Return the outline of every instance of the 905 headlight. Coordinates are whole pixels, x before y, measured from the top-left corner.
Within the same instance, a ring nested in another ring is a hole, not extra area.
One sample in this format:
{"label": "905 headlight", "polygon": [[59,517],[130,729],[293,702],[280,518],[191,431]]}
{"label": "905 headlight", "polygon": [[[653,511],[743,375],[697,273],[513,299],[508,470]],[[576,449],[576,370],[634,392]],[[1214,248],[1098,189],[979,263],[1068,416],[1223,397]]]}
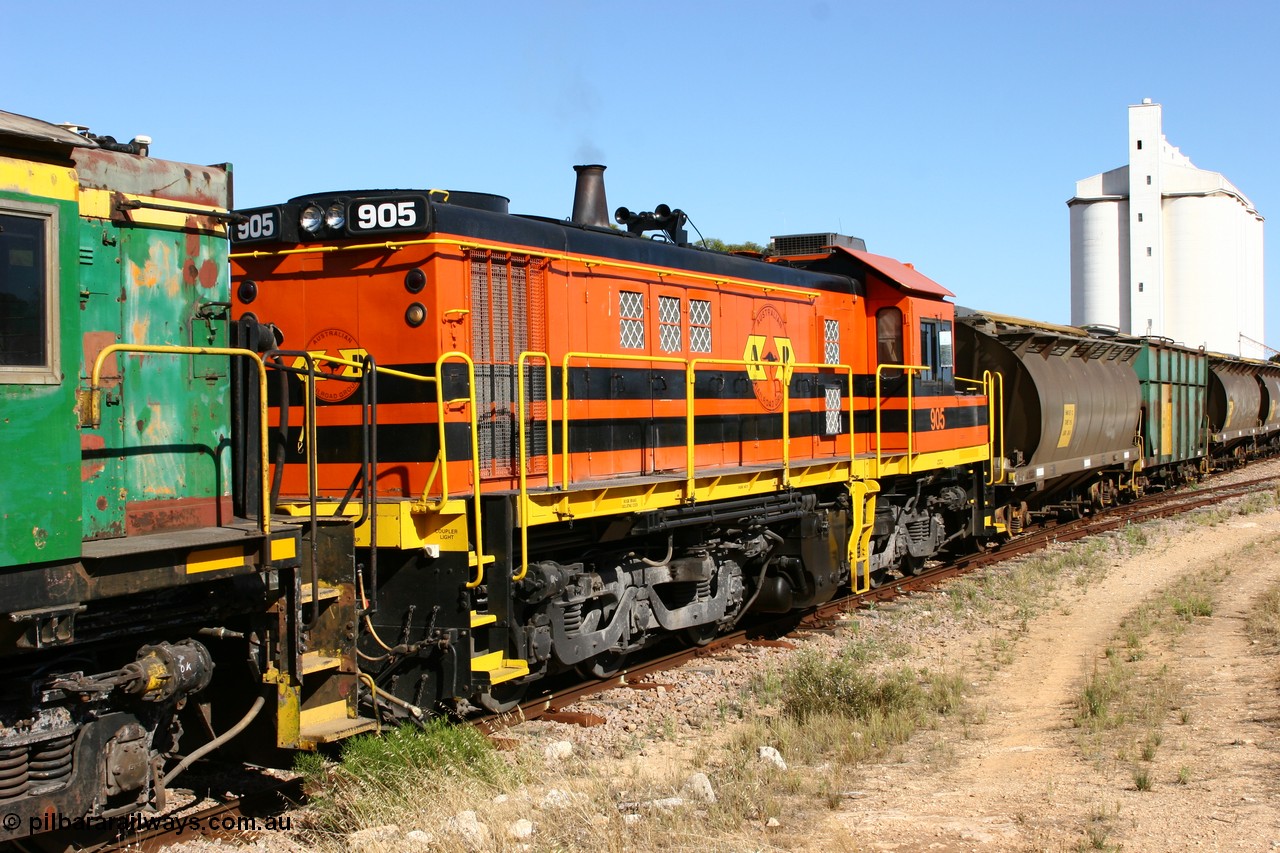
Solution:
{"label": "905 headlight", "polygon": [[323,210],[317,205],[313,203],[303,208],[299,215],[299,224],[302,229],[308,233],[314,235],[319,232],[324,222],[325,214]]}
{"label": "905 headlight", "polygon": [[325,226],[331,229],[336,230],[342,229],[345,224],[345,205],[341,202],[334,202],[324,211],[324,222]]}

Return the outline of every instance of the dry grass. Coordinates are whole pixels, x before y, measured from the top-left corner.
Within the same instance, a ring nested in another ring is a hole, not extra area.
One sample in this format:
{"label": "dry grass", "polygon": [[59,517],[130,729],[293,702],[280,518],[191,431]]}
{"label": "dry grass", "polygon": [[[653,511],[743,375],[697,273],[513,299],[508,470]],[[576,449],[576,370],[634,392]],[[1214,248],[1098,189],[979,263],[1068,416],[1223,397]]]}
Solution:
{"label": "dry grass", "polygon": [[1260,644],[1268,651],[1273,653],[1280,650],[1280,587],[1273,587],[1258,598],[1246,619],[1246,631],[1250,639]]}
{"label": "dry grass", "polygon": [[[1231,573],[1215,563],[1198,572],[1182,577],[1147,599],[1123,619],[1118,632],[1082,684],[1073,720],[1079,731],[1082,752],[1105,768],[1117,763],[1129,766],[1130,781],[1137,791],[1149,791],[1155,783],[1151,766],[1164,742],[1163,727],[1171,723],[1187,724],[1189,716],[1181,706],[1185,685],[1161,658],[1166,653],[1176,654],[1177,642],[1191,622],[1212,615],[1216,591]],[[1190,768],[1180,769],[1178,781],[1183,785],[1190,776]]]}

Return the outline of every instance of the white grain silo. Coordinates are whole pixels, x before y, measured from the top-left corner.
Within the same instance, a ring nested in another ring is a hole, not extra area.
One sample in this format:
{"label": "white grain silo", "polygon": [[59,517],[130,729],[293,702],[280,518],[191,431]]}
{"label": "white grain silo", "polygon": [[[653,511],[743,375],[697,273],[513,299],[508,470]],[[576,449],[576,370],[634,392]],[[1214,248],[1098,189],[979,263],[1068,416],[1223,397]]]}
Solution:
{"label": "white grain silo", "polygon": [[1147,101],[1129,108],[1129,164],[1077,182],[1075,198],[1070,199],[1072,324],[1111,327],[1127,333],[1161,336],[1220,352],[1263,357],[1263,295],[1262,218],[1248,199],[1219,173],[1201,170],[1164,138],[1161,129],[1161,106]]}

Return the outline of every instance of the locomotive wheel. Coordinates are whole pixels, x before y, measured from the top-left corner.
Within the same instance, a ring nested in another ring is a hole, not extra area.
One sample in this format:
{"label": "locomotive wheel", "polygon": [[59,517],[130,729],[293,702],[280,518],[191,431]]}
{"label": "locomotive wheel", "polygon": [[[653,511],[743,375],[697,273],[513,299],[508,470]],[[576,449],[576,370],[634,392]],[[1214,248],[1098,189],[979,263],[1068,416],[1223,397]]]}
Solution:
{"label": "locomotive wheel", "polygon": [[718,634],[718,626],[714,623],[708,623],[691,627],[684,629],[684,635],[690,644],[700,647],[708,645]]}
{"label": "locomotive wheel", "polygon": [[585,677],[597,679],[606,679],[618,675],[625,663],[628,656],[624,653],[607,651],[577,665],[579,672]]}
{"label": "locomotive wheel", "polygon": [[919,576],[924,570],[926,561],[924,557],[916,557],[909,555],[905,555],[900,564],[899,569],[903,576]]}

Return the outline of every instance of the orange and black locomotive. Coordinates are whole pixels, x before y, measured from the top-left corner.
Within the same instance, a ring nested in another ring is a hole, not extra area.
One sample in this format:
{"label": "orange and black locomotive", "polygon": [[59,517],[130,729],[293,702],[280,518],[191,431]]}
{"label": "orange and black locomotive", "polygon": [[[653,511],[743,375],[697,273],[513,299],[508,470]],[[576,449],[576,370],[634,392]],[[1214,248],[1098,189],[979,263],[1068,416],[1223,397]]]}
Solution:
{"label": "orange and black locomotive", "polygon": [[867,252],[860,240],[827,234],[778,237],[770,260],[708,251],[689,244],[680,210],[616,211],[619,229],[608,225],[601,166],[579,166],[575,213],[568,221],[510,214],[503,196],[436,190],[321,193],[243,212],[233,238],[233,318],[243,340],[276,344],[268,359],[284,378],[268,390],[276,474],[271,502],[305,516],[358,519],[359,566],[337,595],[353,597],[365,613],[354,652],[377,694],[401,711],[456,700],[499,709],[543,675],[574,667],[598,676],[616,672],[630,654],[674,632],[703,643],[752,611],[785,611],[827,601],[840,587],[865,587],[889,570],[917,571],[947,544],[984,526],[980,465],[989,457],[988,400],[981,383],[953,375],[951,294],[909,266]]}

